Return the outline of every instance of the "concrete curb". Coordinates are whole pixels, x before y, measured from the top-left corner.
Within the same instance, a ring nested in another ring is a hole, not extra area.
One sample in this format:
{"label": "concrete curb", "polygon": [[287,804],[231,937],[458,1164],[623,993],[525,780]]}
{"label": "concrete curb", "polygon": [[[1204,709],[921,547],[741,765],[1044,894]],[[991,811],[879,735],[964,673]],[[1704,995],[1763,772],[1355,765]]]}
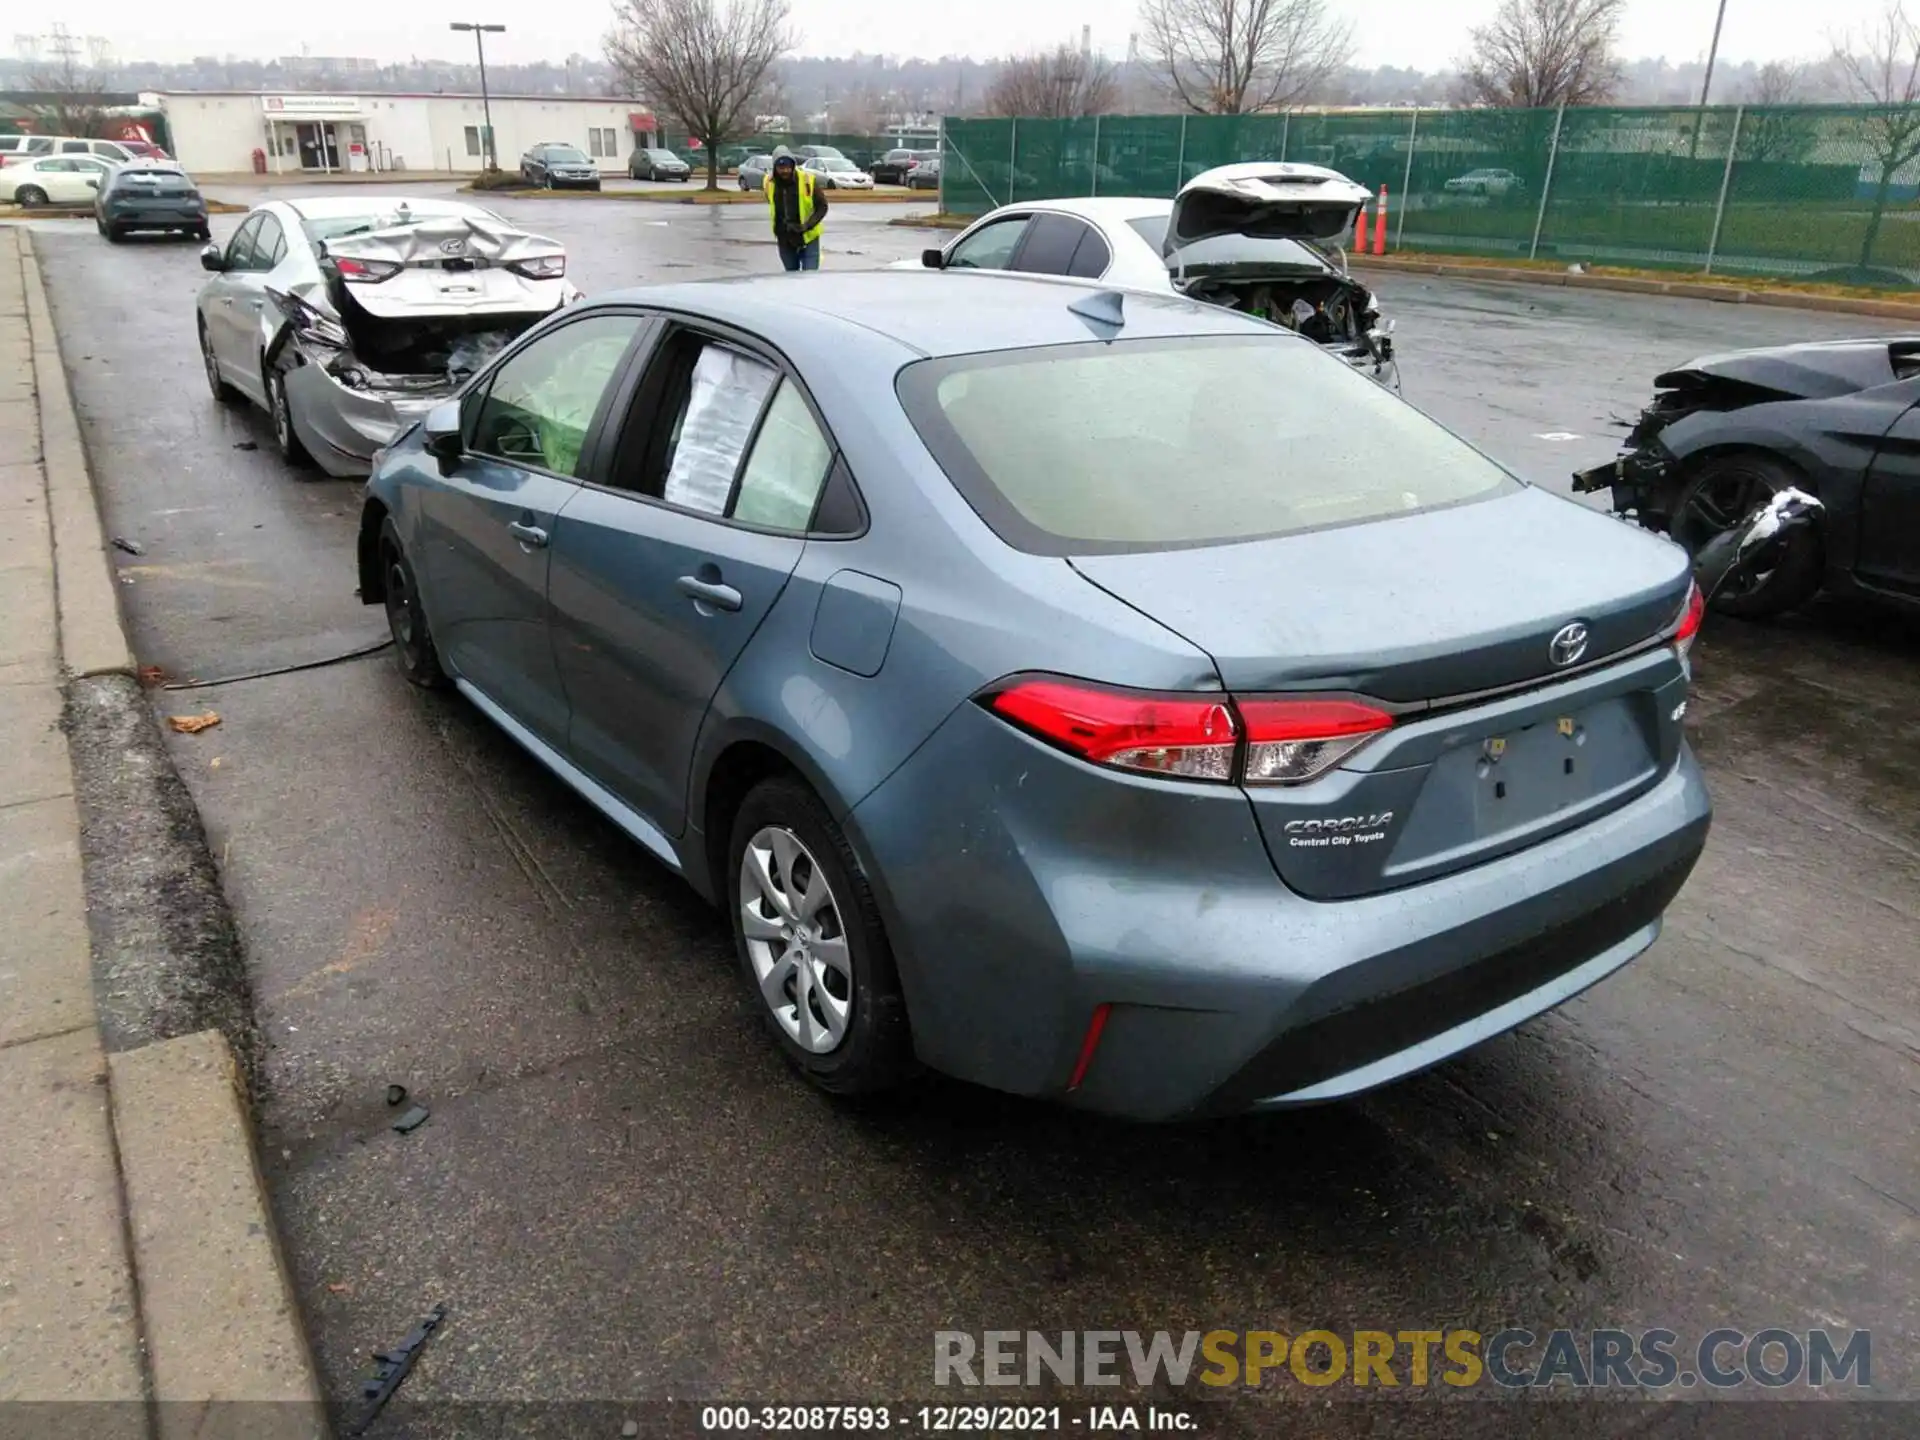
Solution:
{"label": "concrete curb", "polygon": [[132,674],[135,668],[118,607],[118,595],[55,330],[30,234],[21,232],[31,346],[38,393],[43,458],[53,536],[58,623],[62,660],[71,675]]}
{"label": "concrete curb", "polygon": [[1358,272],[1379,271],[1469,280],[1595,290],[1707,300],[1722,303],[1757,305],[1920,321],[1920,303],[1800,294],[1788,291],[1748,290],[1734,286],[1682,280],[1669,281],[1494,266],[1469,265],[1381,256],[1352,257],[1351,265]]}
{"label": "concrete curb", "polygon": [[123,1175],[143,1323],[162,1440],[207,1434],[205,1407],[248,1406],[225,1431],[271,1435],[324,1437],[328,1432],[320,1391],[258,1168],[240,1078],[232,1054],[217,1031],[208,1031],[108,1056],[113,1121]]}
{"label": "concrete curb", "polygon": [[[100,1042],[139,1045],[108,1056],[106,1079],[154,1422],[160,1439],[270,1433],[306,1440],[328,1434],[317,1378],[294,1291],[279,1250],[239,1065],[219,1029],[181,1035],[175,1026],[221,1023],[245,1042],[254,1038],[244,968],[200,824],[166,755],[150,707],[138,687],[92,481],[37,259],[23,230],[21,258],[52,544],[58,639],[66,682],[68,747],[80,820]],[[117,1023],[115,995],[147,996],[133,979],[152,980],[150,1013]],[[147,917],[121,893],[143,895],[160,917]]]}

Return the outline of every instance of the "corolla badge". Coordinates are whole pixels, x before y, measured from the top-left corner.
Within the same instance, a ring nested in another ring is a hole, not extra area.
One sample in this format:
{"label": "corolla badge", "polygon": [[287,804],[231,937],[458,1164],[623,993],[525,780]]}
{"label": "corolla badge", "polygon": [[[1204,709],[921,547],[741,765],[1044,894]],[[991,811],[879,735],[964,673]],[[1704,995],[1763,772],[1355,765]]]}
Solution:
{"label": "corolla badge", "polygon": [[1566,667],[1579,661],[1586,653],[1589,641],[1589,631],[1586,622],[1576,621],[1564,626],[1554,634],[1549,643],[1549,658],[1554,667]]}

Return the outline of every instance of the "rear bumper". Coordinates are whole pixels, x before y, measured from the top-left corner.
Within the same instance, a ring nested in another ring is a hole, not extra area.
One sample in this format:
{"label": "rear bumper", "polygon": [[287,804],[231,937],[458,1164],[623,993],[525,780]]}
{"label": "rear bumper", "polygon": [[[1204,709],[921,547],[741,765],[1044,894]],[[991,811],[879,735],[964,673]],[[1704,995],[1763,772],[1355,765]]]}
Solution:
{"label": "rear bumper", "polygon": [[[1441,879],[1357,899],[1316,903],[1292,893],[1276,877],[1245,794],[1226,787],[1135,781],[1082,765],[966,706],[849,817],[889,926],[921,1058],[932,1067],[985,1085],[1148,1121],[1312,1103],[1361,1092],[1431,1065],[1559,1004],[1627,963],[1656,939],[1662,912],[1698,860],[1710,822],[1709,797],[1688,751],[1639,798],[1574,831]],[[1092,1014],[1111,1006],[1097,1051],[1079,1089],[1067,1089]]]}
{"label": "rear bumper", "polygon": [[335,477],[359,477],[369,473],[374,452],[388,445],[411,424],[454,392],[414,398],[356,389],[340,384],[320,365],[308,363],[286,371],[285,384],[296,433],[317,465]]}

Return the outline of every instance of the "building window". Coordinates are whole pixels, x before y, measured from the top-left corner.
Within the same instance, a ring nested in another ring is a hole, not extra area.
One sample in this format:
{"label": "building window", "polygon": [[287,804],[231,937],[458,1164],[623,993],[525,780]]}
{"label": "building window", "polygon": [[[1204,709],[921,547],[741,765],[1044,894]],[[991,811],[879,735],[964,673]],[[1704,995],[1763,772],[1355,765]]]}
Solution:
{"label": "building window", "polygon": [[618,158],[620,154],[616,129],[595,127],[589,129],[589,153],[592,158]]}
{"label": "building window", "polygon": [[476,157],[481,156],[480,128],[476,126],[465,126],[464,131],[467,156]]}

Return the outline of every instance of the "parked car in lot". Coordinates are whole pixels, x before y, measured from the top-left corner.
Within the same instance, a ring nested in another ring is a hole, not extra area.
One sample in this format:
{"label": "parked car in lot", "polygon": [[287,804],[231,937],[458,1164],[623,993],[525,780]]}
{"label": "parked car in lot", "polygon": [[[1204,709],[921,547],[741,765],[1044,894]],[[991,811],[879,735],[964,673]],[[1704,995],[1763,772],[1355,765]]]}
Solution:
{"label": "parked car in lot", "polygon": [[829,1092],[872,1092],[922,1065],[1005,1090],[1148,1119],[1283,1106],[1347,1096],[1428,1066],[1570,998],[1643,952],[1705,843],[1710,804],[1681,728],[1699,602],[1679,547],[1527,485],[1315,345],[1226,307],[1037,276],[881,271],[656,287],[601,297],[528,334],[384,454],[368,486],[358,542],[360,596],[385,607],[401,672],[418,685],[449,684],[729,917],[745,989],[789,1062]]}
{"label": "parked car in lot", "polygon": [[[195,182],[173,162],[138,162],[111,168],[94,197],[96,228],[109,241],[120,241],[133,232],[160,230],[207,240],[210,236],[207,205]],[[73,163],[90,163],[76,158]]]}
{"label": "parked car in lot", "polygon": [[911,190],[939,190],[942,161],[940,156],[936,154],[919,161],[907,172],[904,183]]}
{"label": "parked car in lot", "polygon": [[124,142],[71,136],[14,135],[0,137],[0,167],[43,155],[68,155],[91,156],[115,165],[143,157],[142,152],[134,148],[139,142]]}
{"label": "parked car in lot", "polygon": [[1497,197],[1525,190],[1524,178],[1509,170],[1494,168],[1480,168],[1446,180],[1443,187],[1446,193]]}
{"label": "parked car in lot", "polygon": [[817,186],[829,190],[871,190],[875,187],[872,177],[858,168],[850,159],[830,157],[817,157],[804,160],[800,167],[813,175]]}
{"label": "parked car in lot", "polygon": [[1655,378],[1655,398],[1643,412],[1617,459],[1574,476],[1576,491],[1610,489],[1614,510],[1674,539],[1697,557],[1720,537],[1745,526],[1777,497],[1798,489],[1821,502],[1818,519],[1793,531],[1770,569],[1738,577],[1714,596],[1715,609],[1755,619],[1795,609],[1823,589],[1920,610],[1920,338],[1901,337],[1815,342],[1696,358]]}
{"label": "parked car in lot", "polygon": [[1385,385],[1398,389],[1399,373],[1390,331],[1372,294],[1324,244],[1352,232],[1358,206],[1370,198],[1366,190],[1338,173],[1315,166],[1253,162],[1208,170],[1187,183],[1173,201],[1134,197],[1069,199],[1007,205],[981,218],[946,247],[924,251],[920,264],[927,268],[1002,270],[1098,279],[1130,288],[1177,293],[1245,312],[1304,334]]}
{"label": "parked car in lot", "polygon": [[566,279],[566,252],[558,242],[520,230],[490,211],[446,200],[361,195],[267,203],[253,210],[226,245],[209,245],[202,253],[202,265],[214,274],[197,301],[197,329],[208,383],[218,401],[250,400],[270,413],[276,446],[290,464],[311,460],[331,475],[363,475],[382,446],[438,402],[452,395],[492,356],[528,328],[579,298]]}
{"label": "parked car in lot", "polygon": [[89,156],[48,155],[22,161],[0,170],[0,199],[28,208],[50,205],[91,205],[101,185],[113,168],[112,163]]}
{"label": "parked car in lot", "polygon": [[848,159],[841,150],[831,145],[803,145],[793,148],[793,152],[800,161],[811,159]]}
{"label": "parked car in lot", "polygon": [[750,155],[740,163],[737,172],[739,187],[742,191],[760,190],[764,188],[765,179],[771,168],[772,158],[770,153],[758,152]]}
{"label": "parked car in lot", "polygon": [[904,184],[910,171],[919,163],[937,157],[938,151],[897,148],[888,151],[873,163],[870,172],[876,183]]}
{"label": "parked car in lot", "polygon": [[601,179],[595,163],[582,151],[572,145],[547,143],[533,146],[521,158],[520,169],[523,180],[529,185],[552,189],[569,188],[601,189]]}
{"label": "parked car in lot", "polygon": [[655,148],[634,150],[629,162],[629,174],[631,179],[655,181],[667,180],[685,182],[691,172],[689,164],[671,150]]}

